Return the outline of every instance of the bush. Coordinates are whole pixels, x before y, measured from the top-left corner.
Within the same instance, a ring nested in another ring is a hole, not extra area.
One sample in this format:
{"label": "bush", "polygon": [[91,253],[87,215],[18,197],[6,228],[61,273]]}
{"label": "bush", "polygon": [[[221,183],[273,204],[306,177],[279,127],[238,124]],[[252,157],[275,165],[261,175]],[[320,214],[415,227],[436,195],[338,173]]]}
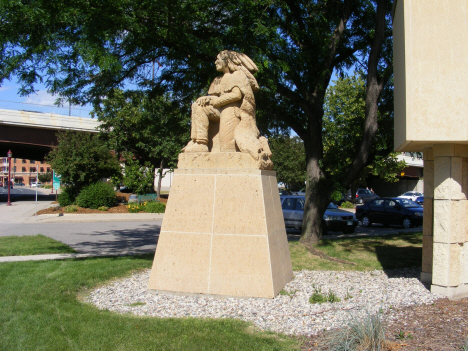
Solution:
{"label": "bush", "polygon": [[78,210],[78,206],[74,205],[70,205],[70,206],[65,207],[64,212],[68,213],[77,212]]}
{"label": "bush", "polygon": [[145,204],[143,204],[132,203],[127,205],[128,211],[131,213],[140,213],[138,212],[143,211],[144,205]]}
{"label": "bush", "polygon": [[62,188],[61,192],[58,196],[58,200],[59,204],[61,207],[65,207],[74,204],[76,197],[75,188],[70,186],[69,186]]}
{"label": "bush", "polygon": [[105,206],[102,206],[98,208],[98,210],[103,211],[108,211],[109,208]]}
{"label": "bush", "polygon": [[78,206],[86,208],[97,209],[102,206],[111,207],[115,205],[116,199],[115,192],[112,184],[108,183],[98,182],[87,186],[83,188],[79,194],[76,199],[76,203]]}
{"label": "bush", "polygon": [[348,201],[346,201],[342,203],[341,206],[343,208],[354,208],[354,205],[350,202]]}
{"label": "bush", "polygon": [[144,207],[144,211],[150,213],[164,213],[165,211],[166,206],[165,204],[160,202],[150,201],[149,203],[148,201]]}

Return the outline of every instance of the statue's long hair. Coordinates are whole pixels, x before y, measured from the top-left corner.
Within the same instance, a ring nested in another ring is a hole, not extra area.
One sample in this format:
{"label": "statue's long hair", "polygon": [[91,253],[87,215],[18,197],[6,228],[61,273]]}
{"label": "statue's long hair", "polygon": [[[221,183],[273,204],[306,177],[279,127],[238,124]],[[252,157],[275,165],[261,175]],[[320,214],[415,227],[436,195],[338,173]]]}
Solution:
{"label": "statue's long hair", "polygon": [[243,71],[247,77],[250,83],[252,89],[255,93],[259,90],[259,86],[253,74],[253,73],[257,73],[258,69],[254,62],[245,54],[229,50],[224,50],[219,53],[220,58],[224,60],[227,64],[230,71],[233,72],[239,70]]}

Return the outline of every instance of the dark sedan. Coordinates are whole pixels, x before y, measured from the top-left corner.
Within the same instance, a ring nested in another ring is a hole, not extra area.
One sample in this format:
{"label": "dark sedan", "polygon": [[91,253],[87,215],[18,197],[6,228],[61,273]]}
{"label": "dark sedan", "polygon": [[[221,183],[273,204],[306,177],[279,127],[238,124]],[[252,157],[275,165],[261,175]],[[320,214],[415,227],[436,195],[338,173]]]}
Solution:
{"label": "dark sedan", "polygon": [[[326,235],[328,231],[334,231],[348,233],[354,233],[356,227],[358,222],[353,213],[339,209],[332,203],[330,203],[323,217],[323,226],[322,230],[324,235]],[[295,228],[301,228],[302,226],[305,198],[304,196],[296,196],[293,195],[289,196],[281,196],[281,201],[285,226]]]}
{"label": "dark sedan", "polygon": [[415,202],[422,206],[423,206],[424,202],[424,196],[420,196],[416,198]]}
{"label": "dark sedan", "polygon": [[380,223],[386,225],[401,225],[405,228],[410,228],[416,226],[422,225],[423,219],[423,207],[416,203],[408,199],[400,198],[378,198],[356,208],[356,217],[364,227],[368,227],[372,225],[372,223]]}

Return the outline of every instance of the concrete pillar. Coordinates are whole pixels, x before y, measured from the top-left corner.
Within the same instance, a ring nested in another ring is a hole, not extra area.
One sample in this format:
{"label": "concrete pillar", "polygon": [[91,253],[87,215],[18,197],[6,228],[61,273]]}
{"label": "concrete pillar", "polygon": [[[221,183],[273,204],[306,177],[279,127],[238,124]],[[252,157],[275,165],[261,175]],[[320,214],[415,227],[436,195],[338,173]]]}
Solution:
{"label": "concrete pillar", "polygon": [[433,210],[434,204],[434,161],[432,148],[428,148],[423,151],[424,159],[424,205],[423,228],[422,270],[421,275],[421,281],[425,283],[432,283],[433,244],[433,224],[434,214]]}
{"label": "concrete pillar", "polygon": [[[468,146],[455,144],[435,144],[432,150],[433,154],[433,182],[434,186],[432,206],[433,220],[433,250],[431,291],[452,298],[468,296],[468,274],[467,270],[468,262],[468,227],[467,223],[468,197]],[[423,245],[423,257],[425,253],[424,247],[425,245],[427,256],[430,244],[430,233],[425,231],[424,235],[426,241]],[[423,275],[426,280],[429,267],[428,262],[423,258]],[[426,220],[426,207],[424,217],[424,225],[429,224],[431,216]],[[430,153],[428,150],[428,170],[431,166]],[[427,215],[431,212],[430,205],[431,201],[428,201]],[[428,185],[429,194],[425,192],[425,197],[430,195],[430,186]]]}

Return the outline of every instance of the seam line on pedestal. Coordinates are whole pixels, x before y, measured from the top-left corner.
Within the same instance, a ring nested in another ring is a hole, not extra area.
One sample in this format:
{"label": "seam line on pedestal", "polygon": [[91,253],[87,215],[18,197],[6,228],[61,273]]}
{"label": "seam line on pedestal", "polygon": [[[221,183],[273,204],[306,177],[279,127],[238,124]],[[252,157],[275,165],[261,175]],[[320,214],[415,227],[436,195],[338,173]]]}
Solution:
{"label": "seam line on pedestal", "polygon": [[[266,207],[265,191],[264,187],[264,183],[262,178],[260,178],[260,183],[262,188],[263,198],[263,207],[264,215],[265,227],[267,234],[267,239],[266,237],[267,243],[267,247],[269,259],[270,270],[271,282],[272,296],[275,297],[274,294],[274,281],[272,265],[271,256],[271,249],[269,245],[269,237],[268,233],[269,233],[267,220]],[[268,181],[270,195],[272,198],[272,194],[271,183],[272,182]]]}
{"label": "seam line on pedestal", "polygon": [[210,243],[210,255],[209,262],[208,281],[208,285],[207,289],[208,293],[210,293],[211,273],[212,254],[213,244],[214,225],[215,207],[216,195],[217,175],[215,175],[214,178],[213,202],[212,221],[212,225]]}

